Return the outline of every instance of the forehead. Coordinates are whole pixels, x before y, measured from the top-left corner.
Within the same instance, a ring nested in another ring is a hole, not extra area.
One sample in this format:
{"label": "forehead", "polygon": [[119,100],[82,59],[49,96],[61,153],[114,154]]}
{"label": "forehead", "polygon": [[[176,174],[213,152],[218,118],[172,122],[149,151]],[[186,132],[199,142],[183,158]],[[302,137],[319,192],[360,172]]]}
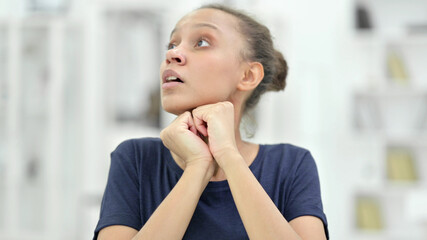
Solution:
{"label": "forehead", "polygon": [[197,26],[206,26],[210,25],[215,28],[220,32],[225,32],[228,34],[231,32],[237,32],[238,28],[238,21],[236,17],[220,10],[206,8],[208,9],[201,9],[191,12],[185,16],[180,20],[179,20],[171,34],[185,28],[189,28]]}

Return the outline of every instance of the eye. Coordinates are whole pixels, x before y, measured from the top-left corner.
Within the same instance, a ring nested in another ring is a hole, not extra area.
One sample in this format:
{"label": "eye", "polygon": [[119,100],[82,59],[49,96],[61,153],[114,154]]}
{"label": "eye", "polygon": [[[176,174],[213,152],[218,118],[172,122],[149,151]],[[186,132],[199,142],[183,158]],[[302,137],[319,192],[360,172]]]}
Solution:
{"label": "eye", "polygon": [[167,43],[166,49],[169,50],[174,48],[177,46],[173,43],[169,43],[168,45]]}
{"label": "eye", "polygon": [[197,47],[205,47],[210,46],[209,42],[205,41],[207,40],[201,39],[197,42]]}

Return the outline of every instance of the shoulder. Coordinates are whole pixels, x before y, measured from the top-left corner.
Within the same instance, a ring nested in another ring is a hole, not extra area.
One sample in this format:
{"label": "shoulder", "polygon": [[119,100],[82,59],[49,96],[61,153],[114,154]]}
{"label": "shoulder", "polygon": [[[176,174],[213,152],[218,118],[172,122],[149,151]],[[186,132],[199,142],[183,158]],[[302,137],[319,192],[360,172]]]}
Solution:
{"label": "shoulder", "polygon": [[160,138],[150,138],[146,137],[148,138],[140,138],[128,139],[122,142],[118,145],[114,151],[115,153],[128,154],[133,152],[153,150],[156,149],[160,149],[164,146]]}
{"label": "shoulder", "polygon": [[265,154],[270,156],[273,155],[277,157],[276,159],[278,159],[290,161],[294,161],[298,162],[306,158],[311,155],[310,151],[304,148],[295,145],[284,143],[281,143],[277,144],[266,144],[261,146],[264,150]]}
{"label": "shoulder", "polygon": [[315,162],[310,151],[305,148],[301,147],[292,144],[282,143],[277,144],[270,144],[262,145],[263,151],[263,155],[264,161],[272,162],[277,166],[288,171],[296,172],[300,170],[309,168],[316,168]]}
{"label": "shoulder", "polygon": [[136,173],[141,173],[142,169],[154,169],[160,166],[162,166],[161,161],[163,159],[167,156],[168,150],[162,143],[161,139],[157,138],[135,138],[133,139],[129,139],[121,142],[111,154],[111,168],[127,169]]}
{"label": "shoulder", "polygon": [[163,144],[160,138],[135,138],[133,139],[129,139],[122,142],[117,146],[115,150],[111,153],[112,157],[117,156],[121,158],[129,159],[131,161],[133,160],[138,162],[142,159],[151,159],[152,156],[159,156],[163,155],[168,150]]}

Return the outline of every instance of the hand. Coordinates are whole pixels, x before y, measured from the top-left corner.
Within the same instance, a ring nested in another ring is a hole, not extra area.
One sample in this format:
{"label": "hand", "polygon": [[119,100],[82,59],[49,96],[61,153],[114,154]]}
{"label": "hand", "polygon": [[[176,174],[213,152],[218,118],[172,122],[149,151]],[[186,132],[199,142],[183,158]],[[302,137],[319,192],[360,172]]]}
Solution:
{"label": "hand", "polygon": [[161,131],[160,136],[165,146],[174,154],[179,158],[175,161],[181,161],[185,168],[196,165],[207,167],[207,168],[212,170],[212,175],[215,168],[215,163],[211,154],[208,146],[199,135],[190,112],[185,112],[179,116],[167,127]]}
{"label": "hand", "polygon": [[236,145],[234,123],[234,105],[230,102],[220,102],[218,103],[201,106],[193,110],[193,116],[195,127],[203,136],[208,137],[208,145],[211,153],[220,167],[223,167],[223,157],[227,154],[232,153],[236,153],[240,154]]}

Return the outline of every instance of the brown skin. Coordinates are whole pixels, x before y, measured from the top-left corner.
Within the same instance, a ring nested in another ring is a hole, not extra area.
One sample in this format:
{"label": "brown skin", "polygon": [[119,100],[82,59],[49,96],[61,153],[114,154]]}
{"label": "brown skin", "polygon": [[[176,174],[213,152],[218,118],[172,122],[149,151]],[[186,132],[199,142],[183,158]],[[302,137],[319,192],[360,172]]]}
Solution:
{"label": "brown skin", "polygon": [[[191,13],[178,22],[171,36],[169,47],[171,48],[166,54],[166,60],[162,62],[160,69],[160,75],[161,77],[165,69],[170,69],[176,71],[185,83],[172,89],[162,90],[162,105],[165,110],[176,115],[180,115],[186,111],[190,111],[196,107],[228,100],[234,103],[242,94],[238,92],[237,86],[244,73],[247,64],[242,62],[238,53],[239,46],[243,45],[242,38],[235,30],[236,19],[230,15],[226,15],[219,11],[216,11],[212,14],[202,14],[213,10],[210,9],[204,9]],[[218,15],[224,16],[218,19]]]}
{"label": "brown skin", "polygon": [[245,45],[242,37],[237,30],[237,19],[233,16],[218,10],[210,9],[202,9],[190,13],[178,22],[171,37],[171,49],[167,52],[165,61],[161,64],[160,74],[169,69],[177,72],[184,82],[174,87],[162,90],[162,104],[164,109],[178,116],[172,123],[161,132],[161,139],[171,152],[178,165],[185,170],[183,175],[169,194],[163,201],[140,231],[124,226],[112,226],[101,230],[98,239],[182,239],[196,207],[201,194],[209,181],[227,179],[237,208],[250,239],[309,239],[316,240],[325,239],[322,221],[317,218],[309,216],[301,216],[288,223],[248,168],[257,154],[259,145],[242,141],[239,128],[244,102],[263,77],[263,66],[256,62],[248,62],[241,58],[240,52]]}
{"label": "brown skin", "polygon": [[[232,102],[235,109],[234,120],[235,143],[245,155],[245,159],[249,165],[255,157],[259,147],[258,145],[242,141],[240,136],[239,127],[244,102],[263,77],[262,65],[258,63],[252,63],[241,60],[241,47],[246,45],[241,34],[237,30],[237,19],[233,16],[217,10],[207,9],[203,9],[190,13],[178,22],[171,36],[169,45],[171,49],[166,53],[166,60],[162,62],[160,69],[160,77],[167,68],[178,73],[184,83],[175,88],[162,90],[162,105],[165,110],[176,115],[180,115],[186,111],[191,111],[199,106],[226,101]],[[212,180],[222,180],[226,178],[220,169]],[[176,160],[179,166],[184,167],[182,161]],[[175,160],[178,157],[174,155]]]}

